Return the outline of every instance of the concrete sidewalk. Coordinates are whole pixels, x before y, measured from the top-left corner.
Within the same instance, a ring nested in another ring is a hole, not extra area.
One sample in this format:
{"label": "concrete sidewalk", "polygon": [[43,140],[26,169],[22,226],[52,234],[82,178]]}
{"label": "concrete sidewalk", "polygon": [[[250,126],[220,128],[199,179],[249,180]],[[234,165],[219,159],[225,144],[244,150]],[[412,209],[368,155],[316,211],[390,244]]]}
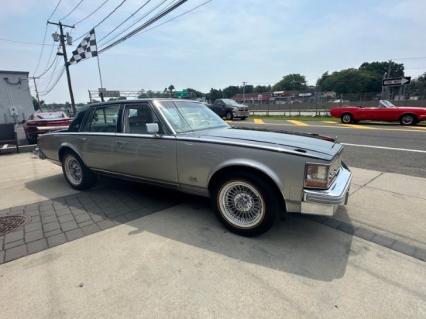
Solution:
{"label": "concrete sidewalk", "polygon": [[183,204],[128,223],[0,266],[0,306],[1,318],[243,318],[424,318],[426,314],[426,268],[425,263],[305,219],[291,219],[277,225],[264,236],[252,239],[239,237],[225,231],[208,208],[194,204]]}
{"label": "concrete sidewalk", "polygon": [[349,204],[345,207],[340,208],[334,218],[341,221],[364,227],[373,231],[402,241],[409,244],[426,249],[426,178],[421,178],[398,174],[388,173],[356,168],[351,168],[353,172],[353,179]]}

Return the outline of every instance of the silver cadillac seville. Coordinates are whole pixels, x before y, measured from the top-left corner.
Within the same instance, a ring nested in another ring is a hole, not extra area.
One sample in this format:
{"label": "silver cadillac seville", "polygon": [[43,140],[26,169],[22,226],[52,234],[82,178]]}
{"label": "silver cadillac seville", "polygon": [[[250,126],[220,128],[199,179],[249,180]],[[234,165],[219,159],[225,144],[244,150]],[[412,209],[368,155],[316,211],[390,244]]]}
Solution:
{"label": "silver cadillac seville", "polygon": [[280,212],[293,212],[305,214],[333,215],[338,206],[347,203],[352,173],[341,160],[343,147],[334,141],[317,135],[260,131],[232,128],[202,103],[188,100],[156,99],[141,100],[109,102],[93,105],[80,112],[67,130],[50,133],[40,136],[38,141],[40,157],[48,159],[62,166],[65,178],[71,187],[82,190],[90,187],[95,183],[97,174],[104,174],[174,188],[184,192],[210,197],[218,217],[231,231],[244,235],[257,235],[269,229]]}

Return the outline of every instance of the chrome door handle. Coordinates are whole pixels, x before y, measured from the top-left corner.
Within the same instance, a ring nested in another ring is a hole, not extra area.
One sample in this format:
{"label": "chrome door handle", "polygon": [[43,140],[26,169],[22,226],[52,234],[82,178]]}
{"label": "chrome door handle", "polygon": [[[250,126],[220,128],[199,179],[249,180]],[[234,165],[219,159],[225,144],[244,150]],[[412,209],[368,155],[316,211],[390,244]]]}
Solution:
{"label": "chrome door handle", "polygon": [[81,142],[82,141],[86,141],[87,139],[87,137],[80,137]]}

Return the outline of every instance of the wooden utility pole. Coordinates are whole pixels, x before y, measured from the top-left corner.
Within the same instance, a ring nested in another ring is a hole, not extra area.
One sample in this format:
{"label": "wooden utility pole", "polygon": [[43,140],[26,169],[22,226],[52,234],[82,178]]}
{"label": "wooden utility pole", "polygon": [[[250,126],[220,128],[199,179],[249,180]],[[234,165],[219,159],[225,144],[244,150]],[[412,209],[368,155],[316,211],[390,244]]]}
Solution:
{"label": "wooden utility pole", "polygon": [[63,32],[63,27],[72,28],[74,28],[74,26],[66,25],[61,23],[60,21],[57,23],[52,22],[48,21],[48,24],[56,25],[59,26],[60,34],[60,39],[59,39],[62,49],[62,53],[58,53],[58,55],[62,55],[64,58],[64,64],[66,71],[68,86],[70,97],[72,109],[72,111],[74,115],[76,114],[76,110],[74,98],[71,81],[71,78],[69,70],[69,64],[68,60],[67,55],[65,40],[65,36]]}
{"label": "wooden utility pole", "polygon": [[39,96],[38,90],[36,82],[36,77],[31,77],[33,80],[34,85],[36,94],[36,96],[39,108],[41,109],[41,106]]}

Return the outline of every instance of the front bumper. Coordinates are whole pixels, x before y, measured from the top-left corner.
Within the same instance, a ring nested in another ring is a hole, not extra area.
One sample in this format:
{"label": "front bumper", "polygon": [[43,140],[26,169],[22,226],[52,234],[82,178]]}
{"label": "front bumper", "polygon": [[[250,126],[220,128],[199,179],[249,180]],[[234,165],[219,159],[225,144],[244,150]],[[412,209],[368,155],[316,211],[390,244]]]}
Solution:
{"label": "front bumper", "polygon": [[303,197],[301,205],[301,214],[311,214],[328,216],[332,216],[340,205],[344,205],[348,203],[349,191],[352,178],[352,174],[349,169],[345,167],[341,167],[337,177],[328,190],[317,190],[303,189]]}
{"label": "front bumper", "polygon": [[233,111],[233,117],[241,118],[244,117],[248,117],[249,115],[249,111],[241,111],[237,110],[239,111]]}

